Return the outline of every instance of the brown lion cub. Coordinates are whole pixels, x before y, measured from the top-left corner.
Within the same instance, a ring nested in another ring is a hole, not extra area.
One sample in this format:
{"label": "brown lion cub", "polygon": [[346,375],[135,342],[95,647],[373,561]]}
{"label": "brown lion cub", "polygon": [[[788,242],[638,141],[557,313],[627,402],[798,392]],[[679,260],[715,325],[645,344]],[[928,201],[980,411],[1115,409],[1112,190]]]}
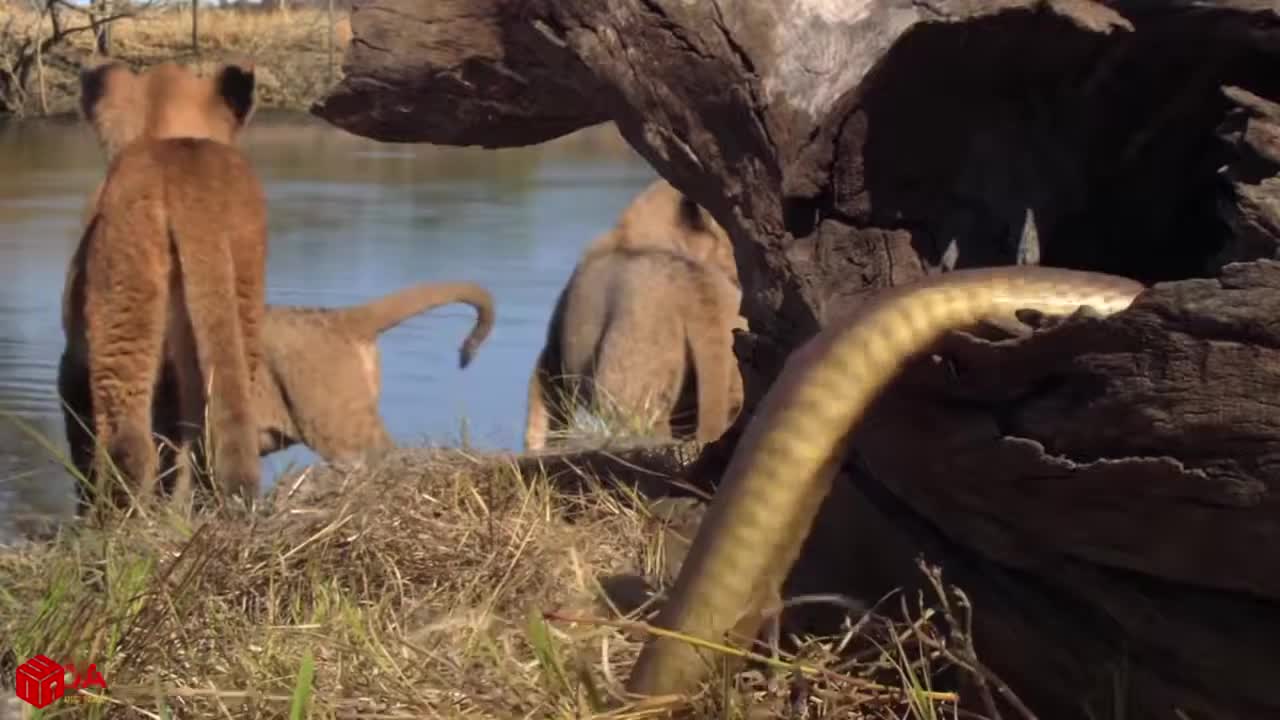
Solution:
{"label": "brown lion cub", "polygon": [[474,326],[460,347],[459,368],[466,368],[492,329],[495,318],[492,295],[480,285],[463,282],[418,284],[360,305],[335,308],[268,306],[264,331],[266,374],[254,387],[260,454],[265,455],[301,442],[329,463],[357,463],[369,454],[384,451],[395,446],[377,410],[381,390],[377,336],[413,316],[444,304],[459,302],[472,306],[478,312]]}
{"label": "brown lion cub", "polygon": [[[253,393],[259,454],[263,456],[301,442],[330,464],[357,463],[370,454],[394,446],[379,414],[380,378],[377,336],[418,314],[455,301],[470,305],[477,311],[476,322],[460,347],[459,366],[466,369],[493,327],[495,317],[493,299],[485,288],[471,283],[421,283],[359,305],[331,308],[267,305],[264,318],[263,339],[265,366],[255,379]],[[59,369],[59,391],[64,403],[64,425],[72,463],[84,474],[92,460],[93,440],[82,420],[92,415],[92,399],[88,391],[87,368],[73,356],[64,352]],[[174,410],[176,391],[172,372],[165,372],[153,403],[155,433],[165,440],[177,442],[178,418]],[[188,466],[173,467],[168,451],[163,466],[166,493],[180,487],[184,493],[190,480]],[[81,507],[88,499],[80,494]]]}
{"label": "brown lion cub", "polygon": [[202,429],[207,401],[214,437],[215,472],[222,487],[253,500],[261,481],[250,389],[261,361],[260,328],[265,303],[266,211],[263,190],[248,161],[234,144],[253,112],[255,79],[252,65],[225,64],[210,77],[200,77],[170,62],[137,74],[117,62],[82,70],[80,108],[108,158],[108,169],[92,203],[91,214],[70,269],[63,301],[67,354],[87,365],[98,447],[89,480],[96,487],[105,479],[106,461],[114,464],[137,497],[146,498],[154,489],[157,461],[151,437],[154,388],[164,371],[173,373],[182,424],[182,447],[188,447]]}
{"label": "brown lion cub", "polygon": [[741,407],[742,382],[732,350],[732,328],[747,326],[738,312],[741,296],[730,239],[710,215],[662,179],[650,185],[626,208],[615,227],[590,243],[558,299],[548,327],[546,343],[537,358],[529,383],[525,449],[534,452],[545,447],[550,436],[568,427],[575,406],[609,404],[633,418],[649,417],[658,421],[657,434],[711,441],[721,435]]}

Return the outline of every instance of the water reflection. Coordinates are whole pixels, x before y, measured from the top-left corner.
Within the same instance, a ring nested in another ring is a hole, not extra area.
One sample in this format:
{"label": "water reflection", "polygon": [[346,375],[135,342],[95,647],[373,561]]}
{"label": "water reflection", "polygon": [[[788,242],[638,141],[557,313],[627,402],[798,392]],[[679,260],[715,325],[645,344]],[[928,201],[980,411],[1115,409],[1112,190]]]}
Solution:
{"label": "water reflection", "polygon": [[[264,182],[269,200],[271,245],[268,267],[269,302],[330,305],[362,301],[419,281],[472,280],[489,288],[498,303],[496,328],[467,371],[457,369],[457,348],[475,317],[467,306],[448,306],[410,320],[382,336],[383,414],[394,438],[405,444],[470,442],[481,447],[519,448],[527,378],[553,303],[583,244],[612,223],[620,210],[654,175],[649,166],[612,137],[612,129],[598,128],[544,146],[499,151],[376,143],[351,136],[304,115],[262,112],[247,131],[244,144]],[[104,172],[101,156],[88,130],[74,118],[0,125],[0,408],[54,441],[57,452],[66,451],[54,384],[62,340],[59,313],[63,278],[85,197]],[[62,512],[69,510],[70,481],[48,449],[0,417],[0,537],[15,511]],[[301,447],[266,458],[263,468],[270,479],[290,464],[310,462],[315,456]]]}

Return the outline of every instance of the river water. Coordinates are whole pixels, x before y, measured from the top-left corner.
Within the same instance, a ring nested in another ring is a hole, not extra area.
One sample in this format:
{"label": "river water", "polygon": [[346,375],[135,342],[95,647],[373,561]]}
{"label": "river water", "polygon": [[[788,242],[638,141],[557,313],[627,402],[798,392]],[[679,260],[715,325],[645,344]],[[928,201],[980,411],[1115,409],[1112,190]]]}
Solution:
{"label": "river water", "polygon": [[[538,147],[498,150],[379,143],[352,136],[306,115],[263,111],[256,115],[242,140],[268,195],[270,223],[267,299],[272,303],[331,305],[357,303],[417,282],[467,280],[485,285],[495,297],[497,320],[493,331],[467,370],[457,368],[457,348],[475,319],[468,305],[448,305],[412,318],[380,336],[383,388],[380,409],[394,439],[406,445],[469,443],[479,448],[520,448],[527,379],[555,299],[585,243],[614,223],[618,213],[656,174],[614,135],[612,128],[595,128]],[[14,532],[15,518],[71,513],[71,481],[56,456],[66,450],[55,380],[61,345],[60,294],[86,196],[104,172],[104,162],[89,130],[78,120],[67,118],[0,125],[0,543]],[[270,485],[281,471],[316,460],[310,450],[299,446],[264,458],[264,481]]]}

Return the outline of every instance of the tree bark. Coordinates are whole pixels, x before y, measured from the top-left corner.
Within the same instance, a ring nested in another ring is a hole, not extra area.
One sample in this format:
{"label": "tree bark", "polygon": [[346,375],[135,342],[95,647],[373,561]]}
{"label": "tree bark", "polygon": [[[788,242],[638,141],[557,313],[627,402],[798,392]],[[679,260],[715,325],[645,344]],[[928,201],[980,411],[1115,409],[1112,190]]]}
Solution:
{"label": "tree bark", "polygon": [[[748,399],[740,421],[693,469],[713,475],[790,350],[877,290],[951,268],[1013,263],[1032,229],[1041,263],[1122,274],[1157,285],[1129,311],[1102,322],[1073,322],[1026,340],[995,343],[955,333],[938,347],[946,362],[915,361],[854,434],[848,482],[830,500],[791,582],[792,589],[875,592],[912,581],[916,551],[946,559],[945,571],[978,601],[979,651],[1048,717],[1080,717],[1080,704],[1111,707],[1121,693],[1133,717],[1280,717],[1280,703],[1267,682],[1280,667],[1280,612],[1280,372],[1280,266],[1256,259],[1280,256],[1280,11],[1272,0],[1133,1],[1035,0],[610,0],[374,0],[355,8],[342,82],[312,111],[350,132],[385,140],[500,147],[538,143],[607,120],[664,176],[714,214],[733,236],[751,330],[736,342]],[[1110,663],[1124,656],[1129,685],[1114,689]]]}

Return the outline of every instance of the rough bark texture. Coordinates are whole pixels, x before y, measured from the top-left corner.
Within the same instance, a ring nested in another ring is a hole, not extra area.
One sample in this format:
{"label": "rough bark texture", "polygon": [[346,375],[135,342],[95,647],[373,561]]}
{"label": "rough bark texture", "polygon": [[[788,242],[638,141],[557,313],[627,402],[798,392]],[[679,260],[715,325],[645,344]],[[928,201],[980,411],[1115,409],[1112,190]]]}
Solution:
{"label": "rough bark texture", "polygon": [[[792,590],[878,592],[916,579],[912,556],[925,552],[976,599],[980,653],[1045,717],[1109,716],[1116,702],[1128,703],[1128,717],[1280,718],[1280,701],[1269,683],[1280,669],[1280,433],[1280,265],[1227,263],[1280,256],[1280,12],[1272,0],[1134,0],[1104,4],[1085,0],[452,0],[374,0],[355,9],[344,80],[314,112],[351,132],[387,140],[506,146],[534,143],[609,119],[662,175],[711,211],[733,235],[753,334],[738,336],[749,414],[791,348],[874,291],[947,268],[1012,263],[1029,212],[1035,218],[1043,264],[1120,273],[1158,285],[1127,312],[1107,322],[1073,322],[1025,341],[993,343],[956,333],[939,348],[947,363],[917,362],[875,408],[853,440],[854,457],[791,580]],[[706,453],[694,471],[714,473],[737,438],[737,427]]]}

